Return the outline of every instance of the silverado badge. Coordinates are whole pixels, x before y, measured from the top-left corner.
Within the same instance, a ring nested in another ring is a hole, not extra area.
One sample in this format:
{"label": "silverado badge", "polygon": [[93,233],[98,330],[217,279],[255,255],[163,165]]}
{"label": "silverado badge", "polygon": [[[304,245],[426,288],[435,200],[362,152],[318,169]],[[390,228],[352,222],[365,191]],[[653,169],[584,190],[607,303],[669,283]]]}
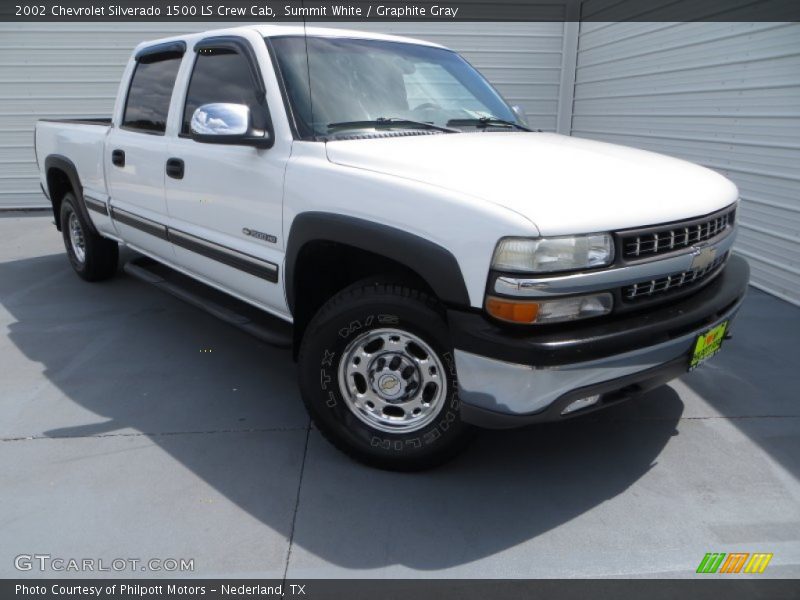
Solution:
{"label": "silverado badge", "polygon": [[248,236],[253,237],[257,239],[271,243],[277,243],[277,237],[266,233],[265,233],[247,228],[243,228],[242,233]]}

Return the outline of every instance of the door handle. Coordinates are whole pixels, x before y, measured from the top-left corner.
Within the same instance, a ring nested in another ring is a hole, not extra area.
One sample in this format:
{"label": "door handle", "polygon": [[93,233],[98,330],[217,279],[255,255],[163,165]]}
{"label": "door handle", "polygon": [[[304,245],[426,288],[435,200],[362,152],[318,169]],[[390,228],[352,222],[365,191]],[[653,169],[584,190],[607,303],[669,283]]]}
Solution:
{"label": "door handle", "polygon": [[166,174],[170,177],[176,179],[182,179],[184,175],[185,168],[183,160],[178,158],[169,158],[166,163]]}
{"label": "door handle", "polygon": [[112,150],[112,163],[116,166],[121,167],[125,167],[125,151],[118,149]]}

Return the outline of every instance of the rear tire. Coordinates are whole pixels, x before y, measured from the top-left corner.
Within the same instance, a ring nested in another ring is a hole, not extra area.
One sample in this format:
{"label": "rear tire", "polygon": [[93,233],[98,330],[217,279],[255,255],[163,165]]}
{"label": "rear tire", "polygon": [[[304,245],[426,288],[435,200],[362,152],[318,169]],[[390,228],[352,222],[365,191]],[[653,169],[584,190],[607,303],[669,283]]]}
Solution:
{"label": "rear tire", "polygon": [[92,233],[90,227],[77,208],[77,201],[73,193],[69,192],[62,199],[60,210],[60,221],[63,238],[69,260],[76,273],[86,281],[99,281],[107,279],[113,276],[117,270],[119,251],[117,242],[102,237],[96,233]]}
{"label": "rear tire", "polygon": [[305,332],[299,354],[300,387],[303,399],[314,423],[328,440],[341,451],[366,464],[388,470],[411,471],[434,467],[454,457],[468,443],[472,428],[461,421],[455,365],[447,327],[438,304],[424,293],[398,285],[361,282],[337,294],[313,318]]}

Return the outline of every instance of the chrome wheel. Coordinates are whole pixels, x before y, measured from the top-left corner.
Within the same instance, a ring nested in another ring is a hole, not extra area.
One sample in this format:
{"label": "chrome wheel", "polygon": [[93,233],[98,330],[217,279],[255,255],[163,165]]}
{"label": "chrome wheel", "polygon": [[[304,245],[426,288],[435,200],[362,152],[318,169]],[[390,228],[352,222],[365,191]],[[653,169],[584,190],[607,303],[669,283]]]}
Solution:
{"label": "chrome wheel", "polygon": [[74,254],[77,260],[82,264],[85,262],[86,254],[85,241],[83,231],[81,225],[75,212],[71,212],[69,218],[68,226],[69,230],[70,243]]}
{"label": "chrome wheel", "polygon": [[442,362],[430,346],[417,336],[399,329],[378,329],[364,333],[349,343],[339,363],[339,385],[341,393],[351,411],[367,425],[384,432],[407,433],[419,430],[432,422],[441,411],[446,395],[446,379]]}

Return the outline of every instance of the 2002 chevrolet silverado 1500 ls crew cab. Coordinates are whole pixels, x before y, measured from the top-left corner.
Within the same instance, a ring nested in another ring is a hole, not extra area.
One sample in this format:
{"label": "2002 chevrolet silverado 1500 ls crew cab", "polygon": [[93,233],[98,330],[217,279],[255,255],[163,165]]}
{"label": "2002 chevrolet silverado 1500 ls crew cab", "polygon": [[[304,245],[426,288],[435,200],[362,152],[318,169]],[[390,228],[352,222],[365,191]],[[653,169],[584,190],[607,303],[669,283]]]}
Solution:
{"label": "2002 chevrolet silverado 1500 ls crew cab", "polygon": [[345,31],[274,26],[250,26],[142,43],[128,62],[111,120],[39,121],[35,132],[42,187],[48,195],[73,268],[87,281],[109,279],[117,269],[119,243],[137,251],[125,269],[276,343],[294,347],[303,399],[318,429],[337,447],[367,463],[393,469],[415,469],[435,465],[460,450],[474,425],[499,428],[583,414],[662,383],[698,365],[717,351],[746,292],[748,264],[733,254],[738,189],[724,177],[696,165],[645,151],[527,129],[521,116],[456,52],[422,41]]}

